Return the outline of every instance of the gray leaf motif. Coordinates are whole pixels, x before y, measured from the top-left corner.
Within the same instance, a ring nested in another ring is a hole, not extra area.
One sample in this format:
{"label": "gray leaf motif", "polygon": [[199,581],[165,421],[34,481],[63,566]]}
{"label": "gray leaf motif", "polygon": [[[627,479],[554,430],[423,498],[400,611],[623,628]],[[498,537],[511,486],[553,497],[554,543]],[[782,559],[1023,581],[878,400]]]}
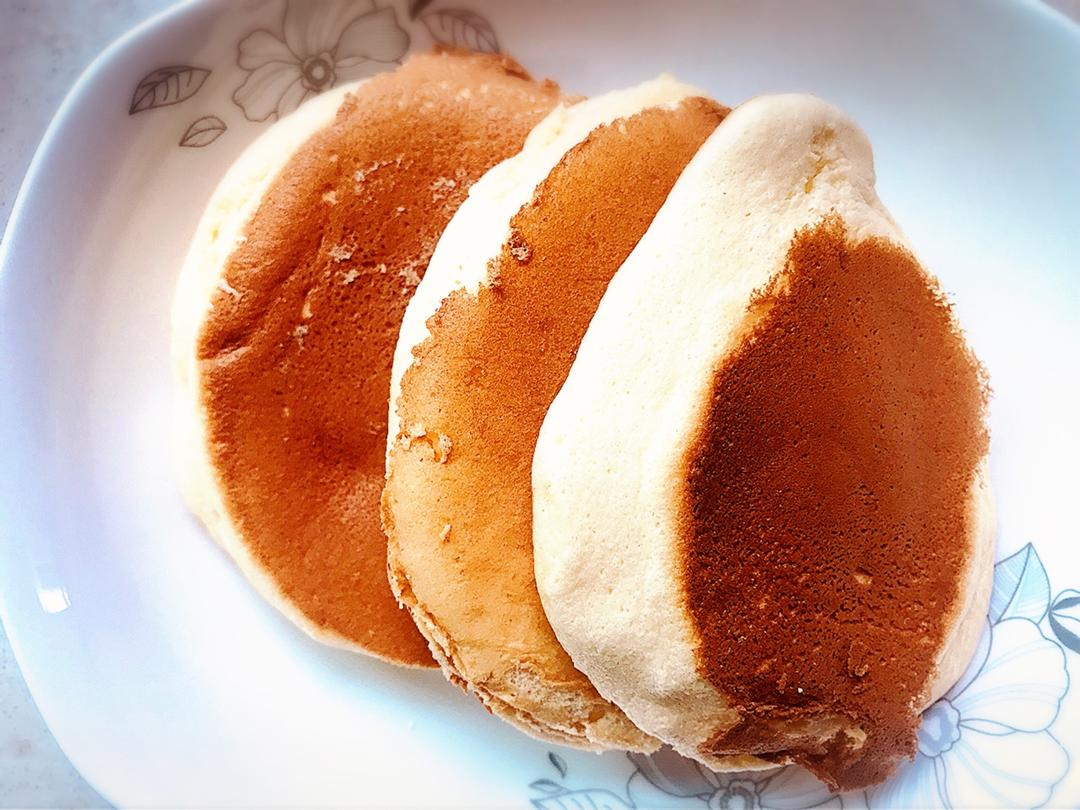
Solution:
{"label": "gray leaf motif", "polygon": [[1012,555],[995,564],[993,588],[989,609],[989,617],[992,625],[1010,618],[1025,618],[1037,623],[1045,616],[1050,600],[1050,588],[1047,573],[1033,546],[1029,543]]}
{"label": "gray leaf motif", "polygon": [[478,13],[462,9],[445,9],[426,14],[420,18],[436,41],[442,44],[465,48],[476,52],[498,53],[499,47],[495,33],[489,21]]}
{"label": "gray leaf motif", "polygon": [[565,788],[552,780],[548,779],[541,779],[530,783],[529,787],[534,790],[549,794],[553,794],[566,792]]}
{"label": "gray leaf motif", "polygon": [[408,11],[409,13],[409,18],[415,20],[421,11],[422,11],[430,4],[432,0],[410,0]]}
{"label": "gray leaf motif", "polygon": [[549,761],[558,772],[562,778],[565,778],[567,774],[567,765],[563,757],[553,752],[549,752],[548,757]]}
{"label": "gray leaf motif", "polygon": [[156,69],[145,76],[136,86],[129,110],[129,116],[147,110],[178,104],[192,96],[202,87],[211,70],[189,66],[170,66]]}
{"label": "gray leaf motif", "polygon": [[536,810],[632,810],[633,806],[626,801],[607,790],[599,789],[586,789],[584,790],[566,791],[561,793],[532,799],[531,803]]}
{"label": "gray leaf motif", "polygon": [[1062,644],[1074,652],[1080,653],[1080,592],[1070,589],[1059,594],[1049,611],[1049,623],[1054,634]]}
{"label": "gray leaf motif", "polygon": [[196,120],[189,126],[181,138],[178,145],[182,147],[201,148],[211,144],[226,131],[227,126],[219,117],[212,115],[207,115]]}

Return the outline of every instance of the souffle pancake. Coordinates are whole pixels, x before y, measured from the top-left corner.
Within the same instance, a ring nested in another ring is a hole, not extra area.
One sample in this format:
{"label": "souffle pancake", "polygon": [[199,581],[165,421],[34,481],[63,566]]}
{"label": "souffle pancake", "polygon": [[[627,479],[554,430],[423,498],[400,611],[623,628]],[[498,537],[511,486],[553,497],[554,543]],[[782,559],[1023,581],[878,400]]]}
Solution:
{"label": "souffle pancake", "polygon": [[723,117],[725,109],[668,77],[554,111],[530,136],[521,154],[492,169],[475,187],[441,239],[428,273],[407,311],[395,358],[385,511],[391,579],[451,679],[473,691],[490,710],[538,737],[586,748],[652,750],[658,743],[635,727],[618,708],[602,698],[561,648],[547,621],[533,581],[530,469],[535,440],[545,413],[571,365],[579,341],[610,278],[641,237],[684,166]]}
{"label": "souffle pancake", "polygon": [[241,156],[215,192],[197,232],[178,285],[174,309],[173,353],[179,386],[183,485],[188,504],[262,594],[315,639],[409,666],[432,666],[426,641],[395,600],[386,578],[386,543],[380,522],[390,370],[402,312],[424,273],[437,240],[473,182],[495,164],[519,151],[527,134],[561,99],[556,85],[536,82],[515,62],[502,56],[444,53],[412,57],[402,68],[319,96],[271,128]]}

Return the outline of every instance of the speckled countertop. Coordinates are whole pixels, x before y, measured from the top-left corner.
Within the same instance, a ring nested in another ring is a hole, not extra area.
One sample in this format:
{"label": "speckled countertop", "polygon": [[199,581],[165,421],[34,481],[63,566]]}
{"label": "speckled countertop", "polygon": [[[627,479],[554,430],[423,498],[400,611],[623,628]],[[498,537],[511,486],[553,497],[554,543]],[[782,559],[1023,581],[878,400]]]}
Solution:
{"label": "speckled countertop", "polygon": [[[0,209],[0,228],[6,225],[17,190],[37,144],[58,104],[81,71],[106,45],[135,24],[171,4],[165,0],[0,0]],[[47,729],[24,684],[3,631],[0,626],[0,807],[106,807],[106,803],[73,769]],[[1080,21],[1080,0],[1049,0],[1050,4]]]}

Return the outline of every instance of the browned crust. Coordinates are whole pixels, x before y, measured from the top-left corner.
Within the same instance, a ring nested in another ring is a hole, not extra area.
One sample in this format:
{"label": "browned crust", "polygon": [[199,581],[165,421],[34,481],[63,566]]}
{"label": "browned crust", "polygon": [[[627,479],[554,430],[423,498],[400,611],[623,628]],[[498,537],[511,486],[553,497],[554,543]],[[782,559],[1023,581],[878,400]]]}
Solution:
{"label": "browned crust", "polygon": [[426,642],[394,599],[386,581],[386,553],[378,506],[383,479],[387,405],[392,354],[405,304],[424,272],[435,242],[470,186],[489,167],[519,150],[530,128],[560,100],[555,85],[534,83],[514,61],[502,56],[447,54],[414,57],[400,70],[376,76],[343,103],[333,124],[310,139],[274,181],[246,230],[246,240],[230,257],[220,292],[199,337],[198,353],[211,459],[222,485],[224,502],[240,536],[291,602],[317,627],[385,659],[409,665],[432,666]]}
{"label": "browned crust", "polygon": [[[688,99],[674,109],[654,108],[594,131],[587,140],[568,152],[511,222],[511,236],[477,296],[458,289],[427,322],[432,336],[414,350],[416,362],[404,373],[398,405],[403,431],[422,424],[428,437],[448,437],[449,455],[434,453],[429,442],[395,442],[391,448],[383,511],[390,539],[390,566],[422,629],[436,623],[452,643],[445,645],[446,667],[472,686],[522,712],[549,737],[559,729],[578,735],[578,744],[586,746],[590,723],[601,720],[622,725],[626,748],[655,745],[598,694],[560,646],[543,612],[533,576],[530,463],[543,417],[569,371],[579,343],[611,277],[641,237],[687,162],[727,112],[706,99]],[[533,706],[511,680],[525,670],[548,688],[587,702],[589,717],[575,717],[561,705]]]}
{"label": "browned crust", "polygon": [[[784,271],[748,308],[746,335],[717,372],[703,421],[687,455],[682,572],[689,614],[699,637],[698,664],[701,675],[731,701],[743,719],[732,728],[720,729],[702,749],[713,755],[749,753],[797,761],[838,790],[878,783],[915,752],[918,709],[958,604],[959,583],[972,553],[971,484],[988,447],[985,374],[963,339],[944,296],[909,253],[880,238],[851,243],[839,218],[831,217],[794,238]],[[867,735],[861,748],[844,729],[859,729]],[[821,740],[821,727],[832,728],[831,739]]]}
{"label": "browned crust", "polygon": [[496,716],[521,725],[537,738],[567,745],[582,747],[581,733],[573,734],[563,732],[545,725],[534,717],[532,713],[510,705],[480,683],[471,683],[464,679],[455,667],[454,661],[459,658],[452,641],[433,615],[424,609],[409,588],[408,580],[391,567],[388,571],[390,583],[395,596],[401,604],[408,608],[418,627],[427,639],[431,653],[449,681],[463,690],[474,694],[488,712]]}

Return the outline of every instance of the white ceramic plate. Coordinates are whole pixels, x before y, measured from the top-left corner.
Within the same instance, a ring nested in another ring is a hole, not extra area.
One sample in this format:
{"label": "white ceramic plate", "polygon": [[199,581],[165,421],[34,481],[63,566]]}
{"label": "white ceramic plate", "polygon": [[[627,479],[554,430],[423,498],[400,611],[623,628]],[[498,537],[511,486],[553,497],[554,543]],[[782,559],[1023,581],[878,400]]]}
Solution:
{"label": "white ceramic plate", "polygon": [[[797,769],[750,777],[717,777],[674,757],[634,760],[616,752],[598,757],[540,744],[497,722],[437,674],[404,671],[313,645],[262,603],[184,511],[170,475],[168,309],[175,275],[201,208],[224,169],[267,124],[254,120],[288,110],[300,73],[340,79],[374,68],[335,44],[361,42],[370,0],[342,0],[332,8],[300,1],[190,3],[165,13],[113,45],[81,78],[51,125],[20,195],[3,248],[0,281],[1,614],[34,697],[65,752],[103,795],[124,805],[350,805],[571,808],[889,806],[1075,806],[1080,800],[1080,766],[1070,770],[1069,751],[1080,751],[1080,699],[1066,692],[1080,662],[1080,552],[1076,527],[1080,339],[1080,32],[1034,2],[750,3],[507,2],[459,0],[389,4],[419,50],[437,38],[507,49],[538,74],[555,75],[569,90],[589,92],[635,83],[666,69],[731,103],[765,91],[806,89],[838,103],[864,125],[876,147],[882,196],[948,290],[993,380],[993,477],[1000,509],[1000,562],[984,644],[968,677],[926,714],[917,761],[879,790],[834,798]],[[260,28],[277,40],[275,62],[241,56],[245,37]]]}

